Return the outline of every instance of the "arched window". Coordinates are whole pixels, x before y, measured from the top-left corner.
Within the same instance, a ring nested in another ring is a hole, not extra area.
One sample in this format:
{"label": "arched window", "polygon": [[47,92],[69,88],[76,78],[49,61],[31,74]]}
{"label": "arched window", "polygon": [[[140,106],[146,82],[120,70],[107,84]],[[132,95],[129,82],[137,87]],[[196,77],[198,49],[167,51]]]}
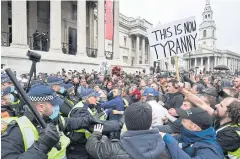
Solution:
{"label": "arched window", "polygon": [[210,18],[210,14],[208,14],[208,18]]}
{"label": "arched window", "polygon": [[215,31],[213,29],[212,36],[213,37],[215,37]]}
{"label": "arched window", "polygon": [[205,29],[203,32],[203,37],[205,38],[207,35],[207,31]]}
{"label": "arched window", "polygon": [[205,19],[207,19],[207,15],[205,15]]}

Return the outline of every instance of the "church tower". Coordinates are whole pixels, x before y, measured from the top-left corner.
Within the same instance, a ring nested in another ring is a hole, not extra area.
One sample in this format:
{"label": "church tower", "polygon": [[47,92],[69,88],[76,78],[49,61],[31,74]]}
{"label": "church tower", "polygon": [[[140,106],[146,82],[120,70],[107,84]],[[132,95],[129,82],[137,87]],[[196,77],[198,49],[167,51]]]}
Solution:
{"label": "church tower", "polygon": [[216,28],[215,21],[213,19],[213,13],[212,9],[210,5],[210,0],[206,0],[206,6],[205,4],[204,12],[202,14],[203,18],[203,22],[200,24],[199,29],[199,45],[206,48],[212,48],[212,49],[216,47]]}

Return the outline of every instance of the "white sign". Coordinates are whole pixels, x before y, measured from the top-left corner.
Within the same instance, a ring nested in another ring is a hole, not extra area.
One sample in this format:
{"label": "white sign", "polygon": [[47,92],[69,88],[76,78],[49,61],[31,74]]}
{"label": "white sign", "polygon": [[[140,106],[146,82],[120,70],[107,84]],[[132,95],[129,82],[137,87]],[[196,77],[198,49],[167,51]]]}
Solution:
{"label": "white sign", "polygon": [[107,61],[103,62],[101,62],[100,67],[100,74],[104,75],[105,73],[110,74],[110,67]]}
{"label": "white sign", "polygon": [[195,17],[190,17],[185,19],[176,21],[169,24],[159,25],[154,28],[149,29],[148,32],[148,37],[151,51],[151,55],[155,60],[163,59],[174,56],[180,56],[184,54],[185,53],[197,50],[197,25],[195,19]]}

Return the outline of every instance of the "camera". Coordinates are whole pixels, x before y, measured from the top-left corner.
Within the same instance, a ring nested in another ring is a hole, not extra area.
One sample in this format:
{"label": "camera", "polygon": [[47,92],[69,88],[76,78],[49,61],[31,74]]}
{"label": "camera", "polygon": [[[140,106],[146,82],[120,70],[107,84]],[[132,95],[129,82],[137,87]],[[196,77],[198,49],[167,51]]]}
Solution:
{"label": "camera", "polygon": [[27,53],[27,55],[31,61],[40,62],[41,56],[40,54],[34,52],[29,50]]}

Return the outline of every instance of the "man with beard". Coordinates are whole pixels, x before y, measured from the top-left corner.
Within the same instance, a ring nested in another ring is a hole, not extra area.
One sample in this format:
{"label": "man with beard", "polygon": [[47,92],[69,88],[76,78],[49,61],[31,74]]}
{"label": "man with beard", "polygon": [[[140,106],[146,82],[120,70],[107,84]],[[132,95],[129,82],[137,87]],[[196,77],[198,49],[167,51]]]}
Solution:
{"label": "man with beard", "polygon": [[214,126],[217,132],[217,139],[224,151],[224,154],[228,157],[233,157],[239,158],[240,156],[240,150],[239,146],[240,140],[239,132],[240,128],[239,126],[240,120],[240,102],[238,99],[230,97],[225,98],[218,104],[216,104],[214,109],[208,105],[202,100],[196,96],[184,89],[182,91],[187,98],[197,106],[203,109],[209,113],[211,115],[215,117],[215,122]]}

